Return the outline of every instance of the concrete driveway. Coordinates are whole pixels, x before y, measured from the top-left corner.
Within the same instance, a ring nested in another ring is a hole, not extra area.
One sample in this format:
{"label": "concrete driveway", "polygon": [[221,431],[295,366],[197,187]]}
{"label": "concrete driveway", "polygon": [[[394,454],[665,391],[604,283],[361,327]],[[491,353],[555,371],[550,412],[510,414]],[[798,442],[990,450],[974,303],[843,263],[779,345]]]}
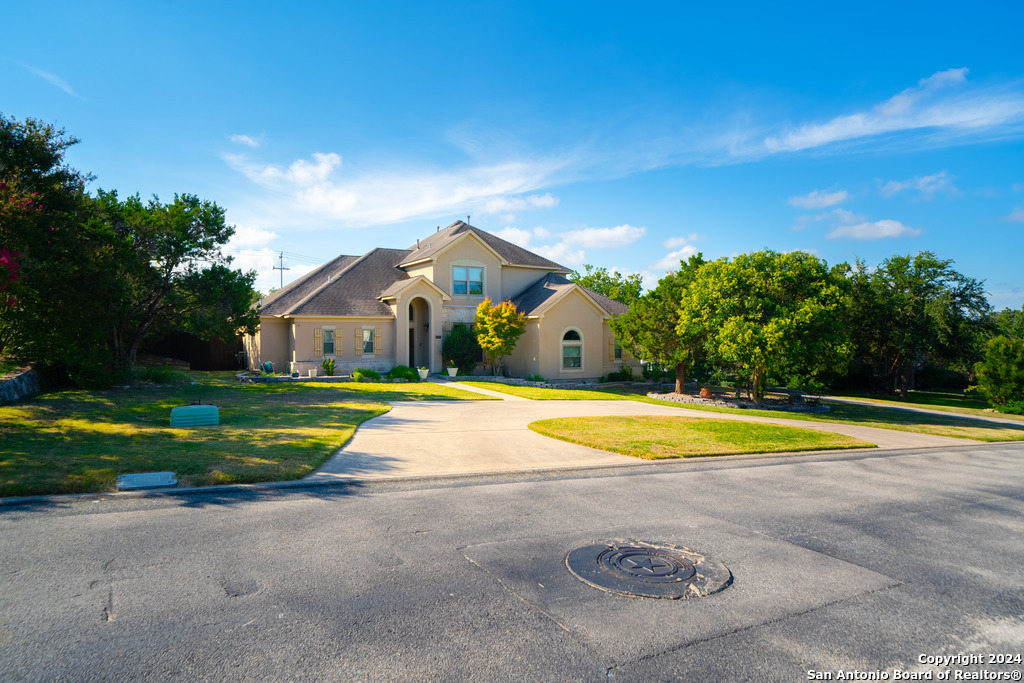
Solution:
{"label": "concrete driveway", "polygon": [[550,469],[643,465],[648,461],[555,440],[529,431],[528,424],[541,418],[632,415],[683,416],[704,419],[729,419],[779,424],[844,434],[890,449],[964,446],[972,441],[914,433],[841,424],[716,413],[630,401],[531,401],[450,381],[448,385],[505,399],[501,401],[398,402],[389,413],[362,424],[351,441],[306,480],[314,481],[361,480],[478,473],[513,472]]}

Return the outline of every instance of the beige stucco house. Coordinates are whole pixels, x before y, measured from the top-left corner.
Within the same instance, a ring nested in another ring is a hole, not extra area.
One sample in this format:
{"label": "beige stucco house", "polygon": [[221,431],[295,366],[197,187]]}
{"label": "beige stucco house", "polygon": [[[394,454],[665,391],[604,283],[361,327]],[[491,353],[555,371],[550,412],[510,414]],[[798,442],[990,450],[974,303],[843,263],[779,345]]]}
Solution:
{"label": "beige stucco house", "polygon": [[496,302],[510,299],[527,318],[527,329],[504,364],[510,375],[520,377],[539,375],[549,379],[596,378],[620,369],[623,363],[638,367],[616,344],[608,322],[628,309],[624,305],[567,280],[569,269],[459,220],[407,249],[377,248],[362,256],[340,256],[262,300],[259,333],[245,338],[247,361],[251,370],[270,360],[276,371],[307,372],[319,368],[326,357],[336,360],[336,374],[347,374],[356,368],[369,368],[384,372],[399,364],[442,371],[442,336],[456,324],[472,324],[477,306],[487,297]]}

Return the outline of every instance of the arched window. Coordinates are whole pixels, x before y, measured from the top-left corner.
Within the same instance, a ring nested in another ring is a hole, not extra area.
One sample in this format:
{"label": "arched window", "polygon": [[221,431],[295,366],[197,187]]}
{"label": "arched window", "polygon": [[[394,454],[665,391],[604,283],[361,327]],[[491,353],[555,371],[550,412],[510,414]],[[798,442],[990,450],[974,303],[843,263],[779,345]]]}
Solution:
{"label": "arched window", "polygon": [[408,307],[408,322],[415,322],[414,309],[414,305],[411,301]]}
{"label": "arched window", "polygon": [[571,328],[563,333],[561,344],[562,370],[566,371],[583,370],[583,339],[578,329]]}

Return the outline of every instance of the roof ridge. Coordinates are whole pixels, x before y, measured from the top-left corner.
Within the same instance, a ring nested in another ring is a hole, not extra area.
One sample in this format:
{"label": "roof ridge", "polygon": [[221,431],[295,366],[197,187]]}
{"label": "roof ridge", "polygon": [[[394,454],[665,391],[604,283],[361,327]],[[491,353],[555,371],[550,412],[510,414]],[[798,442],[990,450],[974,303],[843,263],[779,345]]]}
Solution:
{"label": "roof ridge", "polygon": [[341,277],[359,263],[366,259],[370,254],[378,248],[375,249],[360,256],[353,261],[347,266],[337,273],[337,276],[329,279],[290,307],[287,312],[282,314],[286,316],[307,303],[329,286],[341,279]]}
{"label": "roof ridge", "polygon": [[264,306],[272,303],[277,299],[291,291],[299,287],[311,279],[316,275],[327,269],[332,264],[344,258],[356,258],[355,256],[342,254],[335,257],[311,271],[301,276],[295,280],[269,294],[263,298]]}

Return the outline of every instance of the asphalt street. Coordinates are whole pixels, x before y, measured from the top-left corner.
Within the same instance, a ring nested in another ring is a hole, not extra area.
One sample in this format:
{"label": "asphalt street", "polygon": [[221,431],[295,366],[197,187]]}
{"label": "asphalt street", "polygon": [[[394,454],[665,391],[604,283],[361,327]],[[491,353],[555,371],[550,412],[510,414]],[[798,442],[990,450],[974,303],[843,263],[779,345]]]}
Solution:
{"label": "asphalt street", "polygon": [[[1013,676],[1024,664],[988,662],[988,655],[1024,656],[1024,444],[969,444],[952,447],[697,460],[594,469],[158,495],[82,497],[0,507],[0,680],[708,680],[805,681],[816,672],[883,672],[894,681],[894,669],[936,675],[991,671]],[[669,601],[621,596],[581,583],[564,565],[571,549],[610,539],[634,539],[685,546],[714,557],[732,571],[732,585],[708,597]],[[927,657],[981,655],[982,663],[928,663]]]}

